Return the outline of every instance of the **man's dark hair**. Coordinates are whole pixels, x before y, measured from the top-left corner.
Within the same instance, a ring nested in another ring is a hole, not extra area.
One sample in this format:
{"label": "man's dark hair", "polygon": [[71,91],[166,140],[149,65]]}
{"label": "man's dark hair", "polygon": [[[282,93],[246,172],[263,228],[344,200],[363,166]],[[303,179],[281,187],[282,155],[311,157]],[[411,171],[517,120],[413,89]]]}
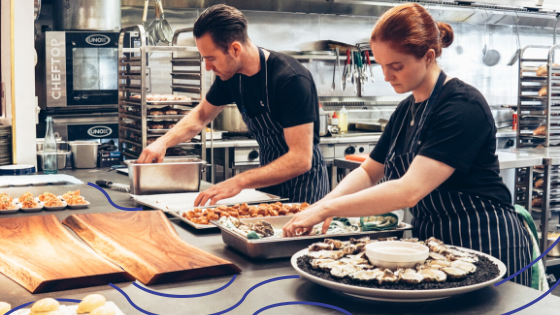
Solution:
{"label": "man's dark hair", "polygon": [[235,40],[245,44],[248,38],[247,31],[247,20],[241,12],[235,8],[224,4],[219,4],[208,8],[200,15],[194,25],[193,33],[196,38],[199,38],[208,33],[216,45],[225,52],[227,52],[229,47]]}

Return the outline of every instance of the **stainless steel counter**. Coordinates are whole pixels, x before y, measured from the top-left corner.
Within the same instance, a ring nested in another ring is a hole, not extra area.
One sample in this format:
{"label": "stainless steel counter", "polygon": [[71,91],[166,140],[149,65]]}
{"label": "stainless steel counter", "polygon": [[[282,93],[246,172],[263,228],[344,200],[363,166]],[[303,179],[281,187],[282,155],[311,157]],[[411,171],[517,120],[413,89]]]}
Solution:
{"label": "stainless steel counter", "polygon": [[[344,309],[354,315],[377,314],[452,314],[457,315],[480,314],[494,315],[513,310],[540,297],[541,292],[509,282],[497,288],[491,286],[475,292],[440,301],[420,303],[387,303],[359,299],[335,292],[302,279],[279,280],[261,286],[249,293],[243,303],[226,314],[254,314],[258,310],[272,304],[294,301],[306,301],[330,304]],[[149,312],[168,315],[199,314],[209,314],[224,311],[239,302],[250,288],[265,280],[272,278],[296,274],[287,258],[267,261],[253,261],[227,247],[223,243],[220,234],[197,231],[180,222],[172,221],[180,237],[187,242],[215,255],[231,261],[241,268],[242,272],[230,287],[213,295],[190,299],[174,299],[155,296],[140,290],[129,283],[117,284],[131,299],[135,304]],[[128,315],[139,314],[120,293],[108,286],[103,286],[36,295],[33,295],[5,276],[0,275],[0,300],[8,302],[14,306],[47,297],[56,298],[81,299],[91,293],[101,293],[109,300],[114,302]],[[2,191],[16,196],[28,190],[35,194],[50,191],[56,194],[77,189],[92,203],[88,209],[32,213],[20,213],[13,215],[1,215],[0,219],[6,217],[55,214],[60,221],[73,213],[90,213],[119,211],[111,206],[104,196],[97,190],[84,184],[75,186],[61,186],[18,188],[3,189]],[[185,295],[202,293],[218,289],[227,283],[232,277],[227,276],[163,285],[150,286],[150,289],[161,293]],[[104,170],[76,170],[63,172],[77,177],[86,183],[101,179],[108,179],[118,183],[128,184],[128,178],[115,172],[108,173]],[[343,314],[330,309],[312,306],[293,305],[269,309],[263,313],[268,315],[281,314]],[[560,298],[549,295],[535,305],[516,314],[557,314]],[[127,194],[107,189],[108,193],[116,204],[126,207],[140,206],[133,202]]]}
{"label": "stainless steel counter", "polygon": [[[320,144],[335,144],[358,143],[377,142],[382,134],[380,133],[366,136],[331,137],[320,137]],[[244,147],[253,147],[258,146],[257,140],[213,140],[213,147],[216,148]],[[207,147],[211,147],[211,141],[207,139]]]}

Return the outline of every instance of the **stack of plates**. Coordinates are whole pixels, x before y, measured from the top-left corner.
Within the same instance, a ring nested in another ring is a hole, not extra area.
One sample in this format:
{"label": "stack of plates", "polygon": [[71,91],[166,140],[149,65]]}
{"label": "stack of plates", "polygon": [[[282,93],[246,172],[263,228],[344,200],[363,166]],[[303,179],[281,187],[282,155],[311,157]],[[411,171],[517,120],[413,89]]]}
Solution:
{"label": "stack of plates", "polygon": [[36,172],[36,169],[34,165],[28,165],[23,164],[19,165],[8,165],[0,166],[0,175],[27,175],[32,174]]}
{"label": "stack of plates", "polygon": [[11,130],[11,126],[1,126],[0,129],[0,165],[7,165],[12,163],[12,147]]}

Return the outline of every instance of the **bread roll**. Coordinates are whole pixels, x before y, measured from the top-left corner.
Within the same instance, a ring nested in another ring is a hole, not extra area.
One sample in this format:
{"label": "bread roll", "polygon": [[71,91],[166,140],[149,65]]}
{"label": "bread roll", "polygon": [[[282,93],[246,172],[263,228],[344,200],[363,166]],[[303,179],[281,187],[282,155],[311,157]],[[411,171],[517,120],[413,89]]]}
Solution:
{"label": "bread roll", "polygon": [[172,109],[170,110],[165,111],[165,114],[168,115],[177,115],[178,111],[177,113],[177,110]]}
{"label": "bread roll", "polygon": [[544,180],[545,179],[541,178],[537,180],[534,185],[537,188],[542,188],[544,185]]}
{"label": "bread roll", "polygon": [[546,126],[544,125],[539,126],[537,129],[534,130],[533,135],[546,135]]}
{"label": "bread roll", "polygon": [[157,110],[152,110],[148,112],[149,115],[153,115],[155,116],[159,115],[163,115],[165,114],[161,111]]}
{"label": "bread roll", "polygon": [[37,313],[34,315],[67,315],[66,313],[59,310],[57,310],[55,311],[45,312]]}
{"label": "bread roll", "polygon": [[38,301],[34,303],[31,309],[31,313],[37,313],[54,311],[58,310],[60,305],[59,302],[54,299],[50,298],[46,298]]}
{"label": "bread roll", "polygon": [[89,315],[116,315],[116,313],[114,309],[111,307],[106,305],[97,308],[91,311]]}
{"label": "bread roll", "polygon": [[543,87],[539,90],[538,95],[541,96],[547,96],[547,87]]}
{"label": "bread roll", "polygon": [[3,302],[0,302],[0,315],[4,315],[5,314],[9,311],[11,310],[11,305],[7,303]]}
{"label": "bread roll", "polygon": [[191,110],[182,110],[178,113],[182,115],[187,115],[189,114]]}
{"label": "bread roll", "polygon": [[532,202],[532,206],[542,206],[542,198],[538,197],[537,197],[533,199]]}
{"label": "bread roll", "polygon": [[[537,71],[537,76],[547,76],[548,72],[547,71],[547,64],[540,66]],[[558,67],[559,67],[559,65],[555,63],[551,66]],[[557,75],[559,74],[554,74]]]}
{"label": "bread roll", "polygon": [[106,303],[106,298],[99,294],[93,294],[85,297],[80,303],[77,310],[77,313],[80,314],[88,313],[99,307],[104,306]]}

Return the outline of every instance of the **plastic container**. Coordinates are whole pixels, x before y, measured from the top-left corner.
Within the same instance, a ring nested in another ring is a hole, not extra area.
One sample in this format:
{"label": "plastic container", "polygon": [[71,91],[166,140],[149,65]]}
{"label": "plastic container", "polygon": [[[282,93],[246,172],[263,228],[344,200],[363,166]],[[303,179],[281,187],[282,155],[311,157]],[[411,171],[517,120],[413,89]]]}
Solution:
{"label": "plastic container", "polygon": [[348,130],[348,112],[344,106],[343,106],[339,113],[338,125],[340,129],[341,132],[347,132]]}

